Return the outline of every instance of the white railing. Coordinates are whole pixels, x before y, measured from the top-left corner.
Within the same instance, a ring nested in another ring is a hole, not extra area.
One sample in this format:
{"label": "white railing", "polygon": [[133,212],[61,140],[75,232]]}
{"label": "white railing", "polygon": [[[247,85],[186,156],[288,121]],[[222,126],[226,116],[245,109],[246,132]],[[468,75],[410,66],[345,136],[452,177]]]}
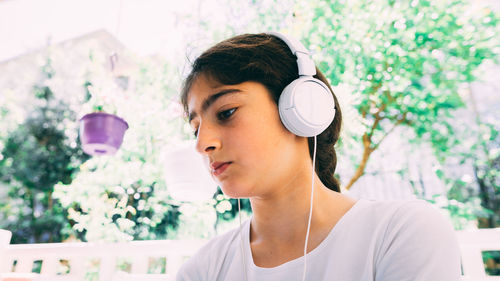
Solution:
{"label": "white railing", "polygon": [[484,229],[469,231],[458,231],[456,232],[460,245],[462,256],[462,267],[464,275],[463,280],[478,281],[500,281],[500,276],[489,276],[486,274],[482,256],[482,252],[489,251],[500,251],[500,228],[493,229]]}
{"label": "white railing", "polygon": [[[4,230],[0,230],[0,280],[21,280],[54,281],[58,280],[65,281],[84,281],[90,262],[98,263],[98,281],[123,280],[147,280],[151,281],[158,280],[170,281],[175,279],[175,275],[179,268],[185,260],[196,252],[206,241],[200,240],[168,240],[146,241],[136,241],[121,243],[55,243],[33,244],[10,244],[11,232]],[[159,261],[165,272],[160,274],[148,274],[148,270],[155,261],[157,266]],[[117,267],[120,259],[126,259],[130,267],[130,273],[120,271]],[[41,262],[40,274],[31,274],[35,262]],[[61,264],[66,265],[67,271],[63,274],[59,274]],[[11,279],[13,278],[29,278],[27,279]]]}
{"label": "white railing", "polygon": [[[167,281],[174,280],[177,271],[186,258],[195,253],[206,241],[202,240],[169,240],[147,241],[135,241],[124,243],[59,243],[10,245],[11,232],[4,230],[0,230],[0,281],[8,280],[39,281],[83,281],[89,266],[86,264],[90,259],[99,260],[98,281],[107,281],[146,280],[151,281],[160,280]],[[462,254],[463,280],[476,281],[500,281],[500,276],[488,276],[485,272],[482,256],[482,251],[500,251],[500,229],[485,229],[470,231],[456,231]],[[159,274],[148,274],[148,269],[153,260],[160,258],[166,271]],[[117,263],[120,258],[129,258],[130,273],[118,270]],[[70,267],[66,274],[58,275],[58,268],[61,264],[61,260]],[[41,262],[41,269],[40,274],[31,274],[35,261]]]}

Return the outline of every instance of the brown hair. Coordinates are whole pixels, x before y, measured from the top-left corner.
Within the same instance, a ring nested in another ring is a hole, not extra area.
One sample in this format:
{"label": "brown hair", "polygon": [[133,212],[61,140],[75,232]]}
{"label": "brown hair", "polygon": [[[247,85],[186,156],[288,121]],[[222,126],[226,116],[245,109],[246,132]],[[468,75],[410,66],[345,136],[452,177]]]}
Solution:
{"label": "brown hair", "polygon": [[[262,83],[271,93],[277,105],[282,91],[286,86],[298,77],[298,69],[295,56],[291,52],[288,46],[283,41],[272,35],[262,33],[260,34],[244,34],[223,41],[210,48],[198,57],[192,65],[192,70],[185,80],[182,88],[181,99],[185,112],[187,112],[187,95],[193,83],[200,74],[207,75],[214,80],[226,85],[233,85],[242,83],[246,81],[252,81]],[[340,192],[339,183],[334,176],[337,160],[334,146],[339,137],[341,126],[341,110],[337,99],[333,93],[336,111],[334,119],[328,128],[317,137],[316,172],[321,180],[329,189]],[[314,77],[322,81],[332,90],[325,76],[316,68],[317,73]],[[314,138],[308,138],[309,150],[312,159]]]}

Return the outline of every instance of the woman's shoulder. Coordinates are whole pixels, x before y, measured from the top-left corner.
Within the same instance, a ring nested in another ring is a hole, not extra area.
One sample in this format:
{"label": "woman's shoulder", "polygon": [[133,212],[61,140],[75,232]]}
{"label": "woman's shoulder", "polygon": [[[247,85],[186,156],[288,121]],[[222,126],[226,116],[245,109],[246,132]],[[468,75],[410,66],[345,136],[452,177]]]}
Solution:
{"label": "woman's shoulder", "polygon": [[390,240],[392,236],[413,235],[420,232],[437,232],[454,235],[451,224],[445,217],[443,213],[429,203],[423,200],[377,200],[359,199],[354,205],[341,219],[336,227],[335,231],[337,236],[347,237],[351,240],[356,239],[361,242],[380,243],[380,242]]}
{"label": "woman's shoulder", "polygon": [[405,221],[409,221],[425,219],[426,222],[428,219],[440,221],[442,220],[446,221],[444,215],[435,207],[426,201],[418,199],[404,200],[378,200],[376,201],[364,199],[360,199],[356,205],[358,205],[358,216],[378,224],[382,223],[393,224],[403,223]]}
{"label": "woman's shoulder", "polygon": [[406,276],[422,276],[422,280],[430,280],[435,277],[441,277],[433,280],[454,280],[459,275],[460,259],[460,253],[458,243],[452,225],[442,212],[428,202],[421,200],[406,200],[402,201],[366,201],[366,212],[376,216],[380,229],[378,237],[373,237],[377,242],[378,248],[376,261],[377,267],[377,275],[384,280],[400,280]]}
{"label": "woman's shoulder", "polygon": [[[177,281],[206,280],[213,272],[217,272],[222,265],[224,260],[234,247],[239,240],[235,240],[239,237],[240,229],[241,228],[237,227],[226,232],[211,239],[204,245],[191,257],[182,265],[177,275]],[[248,220],[243,226],[249,222]]]}
{"label": "woman's shoulder", "polygon": [[[416,242],[420,242],[423,244],[434,244],[444,240],[455,240],[454,230],[450,220],[446,218],[445,214],[433,205],[423,200],[408,200],[404,201],[396,201],[391,209],[388,217],[385,235],[385,240],[402,239],[410,239]],[[381,202],[379,206],[390,204],[390,202]]]}
{"label": "woman's shoulder", "polygon": [[[412,236],[419,234],[434,237],[436,240],[443,236],[454,237],[453,228],[450,221],[446,218],[444,213],[434,206],[426,201],[417,199],[409,200],[390,200],[374,201],[362,199],[355,205],[359,205],[354,220],[363,224],[365,229],[370,228],[374,230],[378,230],[379,239],[390,240],[396,236],[400,237],[406,235]],[[375,234],[375,231],[370,232]]]}

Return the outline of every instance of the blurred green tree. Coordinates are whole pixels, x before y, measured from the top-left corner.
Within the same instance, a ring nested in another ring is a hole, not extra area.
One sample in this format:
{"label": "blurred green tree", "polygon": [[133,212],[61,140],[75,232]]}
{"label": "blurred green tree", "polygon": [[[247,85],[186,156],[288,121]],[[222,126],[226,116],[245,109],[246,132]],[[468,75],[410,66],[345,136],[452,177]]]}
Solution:
{"label": "blurred green tree", "polygon": [[365,1],[336,1],[318,1],[301,7],[297,16],[311,20],[304,28],[312,50],[320,51],[317,55],[320,59],[319,68],[323,70],[334,85],[345,84],[350,88],[351,101],[360,117],[360,124],[356,129],[348,128],[352,141],[342,140],[345,145],[357,146],[362,153],[356,156],[353,163],[355,170],[345,186],[348,190],[363,175],[371,155],[397,126],[407,126],[414,130],[417,140],[431,143],[439,162],[446,160],[448,148],[459,144],[460,140],[452,137],[452,113],[465,105],[457,90],[468,83],[477,80],[476,69],[486,61],[498,59],[499,48],[498,25],[500,16],[492,10],[472,5],[465,1],[430,1],[426,0],[402,1],[387,0]]}
{"label": "blurred green tree", "polygon": [[[496,141],[482,141],[476,145],[483,151],[472,158],[474,162],[473,166],[475,179],[479,185],[480,191],[479,195],[483,207],[491,211],[486,215],[484,220],[480,220],[480,227],[494,228],[500,226],[500,152],[498,138],[499,132],[493,129],[494,134],[489,135]],[[493,146],[496,148],[489,148]]]}
{"label": "blurred green tree", "polygon": [[[462,165],[466,164],[472,167],[472,176],[466,175],[455,177],[448,175],[444,169],[440,173],[450,187],[448,194],[448,198],[457,200],[460,202],[470,202],[479,199],[485,211],[475,215],[479,218],[479,227],[497,227],[500,223],[500,135],[498,121],[494,122],[489,121],[490,118],[482,118],[477,109],[476,102],[472,90],[469,90],[469,96],[473,117],[470,124],[459,123],[454,125],[453,130],[454,134],[450,135],[449,137],[467,145],[457,146],[447,151],[448,158],[452,158]],[[475,183],[478,188],[472,188],[471,183]]]}
{"label": "blurred green tree", "polygon": [[50,57],[42,69],[42,77],[41,82],[33,87],[33,93],[37,102],[26,120],[15,130],[8,135],[1,152],[0,169],[0,182],[8,188],[7,197],[0,199],[0,228],[4,228],[13,232],[12,243],[59,242],[72,233],[70,222],[67,218],[67,213],[58,201],[52,197],[54,185],[60,182],[70,184],[81,163],[89,157],[83,153],[77,144],[75,128],[66,128],[65,123],[74,121],[75,115],[65,103],[56,99],[50,87],[46,85],[47,80],[52,79],[55,73],[51,67]]}
{"label": "blurred green tree", "polygon": [[158,58],[148,58],[140,59],[125,51],[118,54],[127,71],[118,73],[109,70],[106,66],[106,55],[101,52],[90,51],[88,66],[84,75],[83,92],[85,98],[82,107],[82,115],[99,109],[117,115],[126,120],[130,127],[125,134],[123,144],[115,155],[107,156],[95,156],[83,163],[79,172],[70,184],[61,183],[56,185],[54,195],[68,211],[69,218],[75,222],[73,227],[84,241],[119,241],[153,239],[163,239],[173,236],[178,225],[180,203],[170,198],[163,176],[163,151],[167,146],[187,138],[187,134],[183,133],[182,107],[171,98],[181,80],[170,65]]}

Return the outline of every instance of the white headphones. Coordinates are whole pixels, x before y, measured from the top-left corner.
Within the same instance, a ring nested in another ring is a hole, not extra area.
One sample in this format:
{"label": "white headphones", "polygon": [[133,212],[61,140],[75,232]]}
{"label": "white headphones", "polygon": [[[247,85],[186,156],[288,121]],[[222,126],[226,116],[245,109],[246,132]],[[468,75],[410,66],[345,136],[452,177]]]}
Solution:
{"label": "white headphones", "polygon": [[335,106],[333,96],[328,87],[321,81],[313,77],[316,73],[316,69],[313,60],[309,57],[309,52],[302,43],[294,38],[275,32],[267,33],[277,37],[286,43],[292,52],[297,58],[298,71],[299,77],[285,87],[279,99],[279,114],[282,122],[287,129],[298,136],[307,137],[312,137],[320,134],[330,125],[334,118],[335,114]]}

